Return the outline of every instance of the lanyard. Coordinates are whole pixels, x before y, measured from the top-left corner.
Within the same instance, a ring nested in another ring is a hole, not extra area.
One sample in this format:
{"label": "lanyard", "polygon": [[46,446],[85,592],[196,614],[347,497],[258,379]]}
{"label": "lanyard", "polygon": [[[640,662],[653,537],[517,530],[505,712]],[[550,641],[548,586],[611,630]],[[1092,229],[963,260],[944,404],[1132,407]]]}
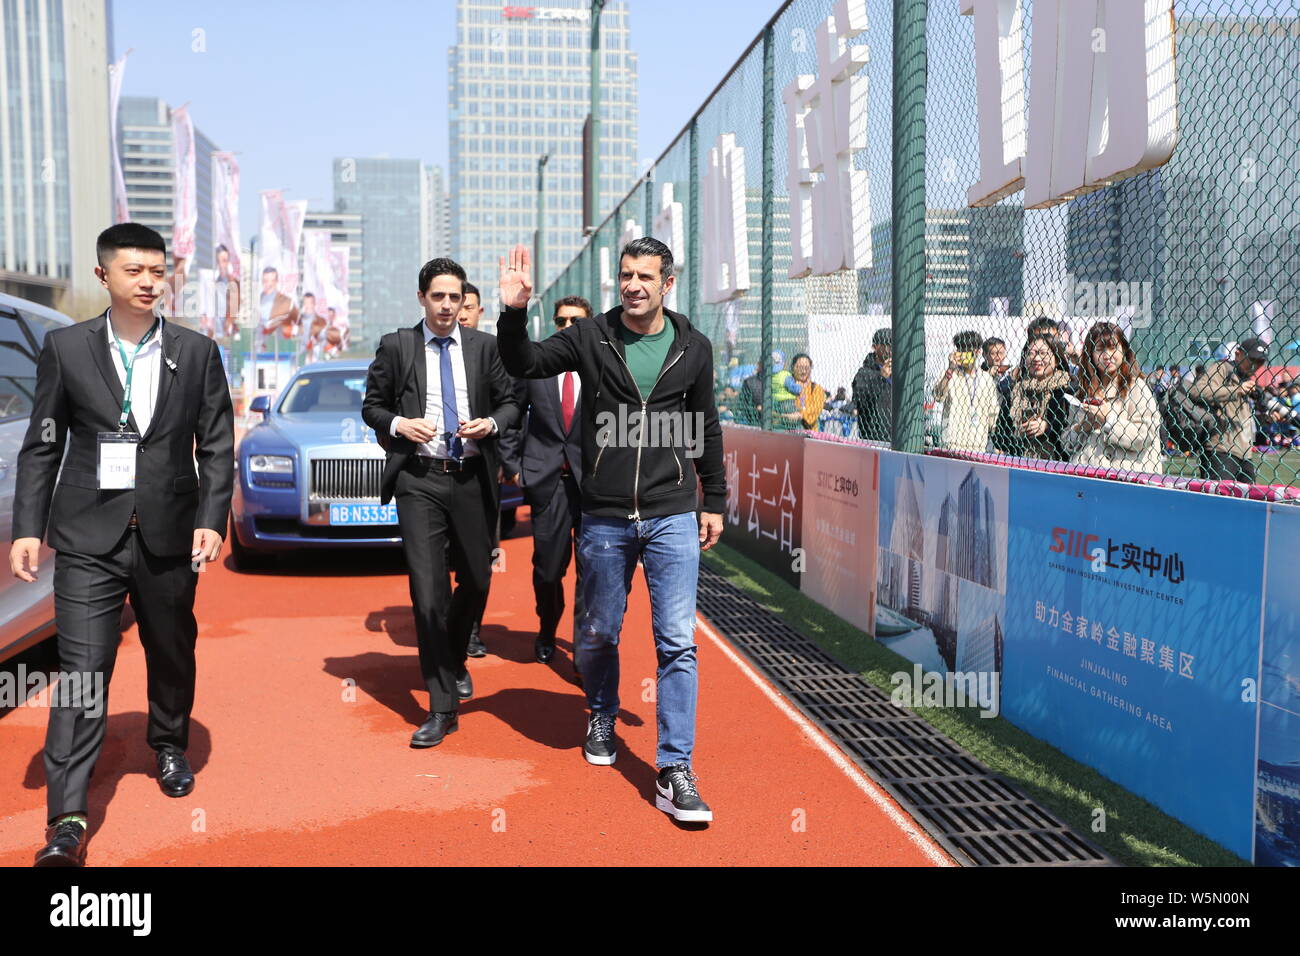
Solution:
{"label": "lanyard", "polygon": [[126,351],[113,330],[110,321],[110,332],[119,351],[125,372],[124,396],[123,405],[120,415],[118,428],[119,432],[124,431],[130,415],[132,400],[132,386],[133,371],[135,360],[139,353],[153,337],[155,332],[160,330],[161,320],[160,318],[138,342],[129,362],[127,358]]}

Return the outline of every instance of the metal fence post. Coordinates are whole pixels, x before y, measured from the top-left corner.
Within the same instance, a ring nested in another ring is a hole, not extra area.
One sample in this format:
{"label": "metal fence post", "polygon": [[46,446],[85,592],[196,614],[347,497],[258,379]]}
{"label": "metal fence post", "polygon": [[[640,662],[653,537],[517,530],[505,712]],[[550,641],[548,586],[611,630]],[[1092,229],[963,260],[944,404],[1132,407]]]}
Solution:
{"label": "metal fence post", "polygon": [[926,209],[925,186],[925,106],[927,70],[926,22],[928,5],[911,0],[893,0],[892,248],[891,259],[893,379],[892,448],[917,454],[924,451],[925,297],[925,231]]}
{"label": "metal fence post", "polygon": [[685,310],[687,315],[698,325],[698,294],[700,263],[699,206],[699,165],[698,142],[698,120],[692,120],[689,133],[689,156],[690,172],[688,194],[689,205],[687,226],[688,246],[686,271],[689,282],[689,292]]}
{"label": "metal fence post", "polygon": [[771,402],[771,376],[768,371],[773,344],[772,318],[774,297],[773,256],[774,182],[774,112],[775,104],[774,27],[769,23],[763,34],[762,141],[762,209],[761,238],[762,254],[760,304],[761,340],[757,369],[762,388],[762,410],[760,424],[764,430],[770,430],[772,425]]}

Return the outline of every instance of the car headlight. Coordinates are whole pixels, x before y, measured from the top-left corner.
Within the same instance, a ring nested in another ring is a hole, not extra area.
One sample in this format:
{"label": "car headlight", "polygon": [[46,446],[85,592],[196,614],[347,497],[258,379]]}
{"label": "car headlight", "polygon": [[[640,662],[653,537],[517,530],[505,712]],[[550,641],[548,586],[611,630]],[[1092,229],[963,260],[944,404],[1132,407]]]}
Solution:
{"label": "car headlight", "polygon": [[256,454],[249,457],[248,466],[251,472],[257,474],[270,474],[293,475],[293,459],[287,456],[267,455]]}

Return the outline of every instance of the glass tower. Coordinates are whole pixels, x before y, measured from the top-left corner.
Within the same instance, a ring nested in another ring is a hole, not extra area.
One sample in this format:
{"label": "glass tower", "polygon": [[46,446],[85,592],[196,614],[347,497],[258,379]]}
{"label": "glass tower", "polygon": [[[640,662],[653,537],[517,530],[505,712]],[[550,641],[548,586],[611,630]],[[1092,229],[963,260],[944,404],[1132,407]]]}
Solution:
{"label": "glass tower", "polygon": [[[457,0],[457,43],[449,52],[450,195],[453,256],[466,268],[470,281],[484,288],[495,288],[499,259],[513,243],[523,242],[532,249],[537,207],[537,164],[542,153],[551,156],[545,169],[545,269],[534,268],[534,288],[541,292],[581,250],[583,239],[583,126],[590,107],[590,4],[585,0],[554,0],[546,7],[508,6],[496,0]],[[636,55],[630,49],[629,4],[623,0],[610,0],[601,15],[601,218],[608,214],[635,183],[637,135]],[[491,303],[482,326],[490,332],[496,321]]]}

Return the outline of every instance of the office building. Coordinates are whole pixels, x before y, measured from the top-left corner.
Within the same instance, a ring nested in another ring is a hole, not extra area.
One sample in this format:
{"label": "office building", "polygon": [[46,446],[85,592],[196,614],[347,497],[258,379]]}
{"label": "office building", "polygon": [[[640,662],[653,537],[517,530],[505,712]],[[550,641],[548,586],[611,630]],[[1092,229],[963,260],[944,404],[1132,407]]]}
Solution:
{"label": "office building", "polygon": [[425,217],[421,198],[424,192],[425,172],[419,159],[363,158],[335,158],[334,163],[334,212],[359,217],[362,238],[360,270],[363,319],[359,323],[354,314],[351,323],[352,348],[373,348],[381,335],[404,325],[412,325],[420,319],[420,309],[415,297],[419,271],[424,262],[425,239],[422,227]]}
{"label": "office building", "polygon": [[111,222],[111,160],[109,136],[107,11],[103,0],[0,0],[0,290],[58,308],[78,319],[99,313],[107,304],[107,297],[94,276],[96,236]]}
{"label": "office building", "polygon": [[[454,257],[464,265],[472,282],[481,285],[496,276],[499,258],[515,242],[531,245],[536,224],[537,159],[543,154],[551,156],[545,170],[545,263],[534,286],[541,292],[581,250],[583,243],[583,126],[590,109],[590,6],[587,0],[552,0],[548,7],[508,6],[496,0],[457,0],[457,43],[449,52],[450,140],[450,200]],[[601,66],[600,219],[612,211],[635,183],[637,175],[637,60],[630,48],[629,2],[610,0],[601,15]]]}
{"label": "office building", "polygon": [[435,165],[425,165],[422,171],[421,211],[422,257],[425,261],[435,258],[451,256],[452,245],[450,209],[442,167]]}

